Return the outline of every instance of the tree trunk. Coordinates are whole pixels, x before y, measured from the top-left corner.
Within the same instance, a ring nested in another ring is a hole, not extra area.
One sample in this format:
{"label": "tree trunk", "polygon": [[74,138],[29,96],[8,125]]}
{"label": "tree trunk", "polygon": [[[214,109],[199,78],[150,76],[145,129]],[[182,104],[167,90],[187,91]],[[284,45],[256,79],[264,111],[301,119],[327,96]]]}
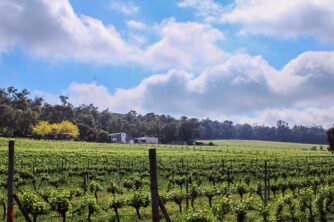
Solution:
{"label": "tree trunk", "polygon": [[89,211],[87,221],[91,222],[91,213]]}
{"label": "tree trunk", "polygon": [[4,213],[3,216],[3,220],[7,219],[6,218],[6,206],[4,202],[2,202],[3,209]]}
{"label": "tree trunk", "polygon": [[140,213],[139,209],[141,208],[136,208],[136,211],[138,219],[141,220],[142,219]]}
{"label": "tree trunk", "polygon": [[120,222],[119,214],[118,213],[118,209],[116,208],[114,208],[114,211],[116,215],[117,221],[118,222]]}
{"label": "tree trunk", "polygon": [[191,205],[193,209],[194,210],[195,210],[194,203],[195,199],[191,199]]}
{"label": "tree trunk", "polygon": [[237,222],[246,222],[246,214],[244,213],[237,215]]}
{"label": "tree trunk", "polygon": [[63,222],[66,222],[66,211],[65,213],[61,213],[62,219],[63,217]]}
{"label": "tree trunk", "polygon": [[37,181],[33,182],[32,182],[34,190],[37,191],[36,182]]}
{"label": "tree trunk", "polygon": [[309,218],[309,222],[315,222],[314,215],[313,216],[312,206],[310,206],[309,209],[310,214]]}
{"label": "tree trunk", "polygon": [[181,203],[177,205],[179,205],[179,212],[182,213],[182,204]]}
{"label": "tree trunk", "polygon": [[327,219],[326,214],[323,210],[321,213],[320,211],[320,222],[327,222]]}

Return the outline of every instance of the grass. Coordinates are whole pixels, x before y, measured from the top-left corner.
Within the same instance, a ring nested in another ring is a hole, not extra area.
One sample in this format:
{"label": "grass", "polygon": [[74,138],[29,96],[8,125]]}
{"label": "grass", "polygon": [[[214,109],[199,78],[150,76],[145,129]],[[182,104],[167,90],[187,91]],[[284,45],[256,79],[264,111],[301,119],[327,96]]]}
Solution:
{"label": "grass", "polygon": [[[148,167],[148,149],[157,147],[158,162],[178,167],[184,158],[184,166],[188,165],[188,159],[191,170],[195,171],[199,168],[211,167],[213,163],[221,163],[222,158],[228,163],[237,166],[244,161],[256,162],[269,158],[275,158],[276,164],[284,165],[284,162],[297,157],[316,157],[323,157],[332,156],[326,151],[320,151],[320,145],[259,141],[237,140],[215,140],[211,142],[219,146],[185,146],[163,145],[137,145],[81,142],[65,141],[58,141],[23,139],[15,139],[16,157],[16,166],[18,170],[31,170],[32,161],[36,161],[36,167],[45,168],[59,168],[61,165],[61,159],[66,158],[65,165],[66,170],[75,167],[96,167],[97,171],[101,167],[113,167],[117,161],[122,161],[121,168],[131,166],[131,161],[135,161],[135,167],[144,171],[143,167]],[[98,193],[100,203],[107,202],[111,195],[106,189],[110,181],[122,181],[114,171],[113,173],[105,176],[104,181],[100,183],[104,189]],[[5,172],[7,160],[8,138],[0,138],[0,168]],[[121,221],[137,221],[135,210],[130,207],[125,207],[119,210],[121,217]],[[172,202],[166,204],[167,210],[171,216],[173,221],[180,221],[182,217],[179,213],[178,205]],[[102,210],[97,214],[92,216],[93,221],[110,221],[114,214],[110,208],[107,212]],[[82,181],[82,177],[69,177],[66,185],[62,186],[63,189],[78,188]],[[195,209],[209,209],[207,198],[203,197],[195,200]],[[61,221],[57,214],[53,213],[46,216],[41,216],[38,221]],[[151,210],[149,205],[149,207],[140,209],[145,221],[150,221]],[[167,190],[167,178],[159,177],[159,190],[162,192]],[[250,212],[249,217],[255,219],[251,221],[258,221],[259,217],[258,213]],[[16,211],[17,221],[24,221],[17,207],[15,207]],[[22,188],[24,190],[33,191],[32,186],[30,182]],[[229,214],[228,221],[234,221],[234,216]],[[73,218],[69,221],[83,221],[79,218]],[[210,181],[204,181],[204,185],[211,185]],[[214,203],[218,202],[220,198],[214,198]],[[7,175],[3,174],[0,179],[5,179]],[[72,202],[77,203],[80,199],[76,199]],[[127,169],[128,172],[131,176],[131,169]],[[185,209],[185,200],[183,203],[183,209]],[[312,148],[316,146],[316,151]],[[175,189],[180,189],[176,185]],[[6,192],[3,188],[1,192]],[[58,173],[52,173],[58,176]],[[238,195],[234,195],[236,199]],[[146,192],[149,186],[147,185]],[[204,141],[207,143],[211,141]]]}
{"label": "grass", "polygon": [[203,143],[207,144],[211,142],[216,145],[220,146],[229,147],[233,147],[254,148],[266,148],[290,150],[302,150],[313,149],[314,146],[318,149],[320,149],[321,145],[324,149],[328,146],[327,145],[321,144],[305,144],[299,143],[279,142],[271,141],[251,140],[199,140],[199,142],[203,142]]}

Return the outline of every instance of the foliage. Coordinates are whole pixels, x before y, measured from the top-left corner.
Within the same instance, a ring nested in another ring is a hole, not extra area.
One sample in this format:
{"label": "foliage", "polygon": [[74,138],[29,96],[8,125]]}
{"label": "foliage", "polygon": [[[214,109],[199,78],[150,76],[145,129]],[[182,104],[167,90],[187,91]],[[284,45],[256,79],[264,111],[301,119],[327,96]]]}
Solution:
{"label": "foliage", "polygon": [[119,222],[120,220],[120,219],[119,215],[118,210],[123,207],[126,203],[124,199],[120,197],[115,197],[116,196],[112,197],[112,198],[109,203],[109,207],[113,209],[114,209],[115,215],[116,213],[117,221]]}
{"label": "foliage", "polygon": [[100,207],[97,202],[96,198],[93,198],[88,196],[84,196],[83,199],[83,201],[80,207],[80,210],[86,212],[87,212],[87,221],[91,221],[91,218],[92,214],[97,213],[100,211]]}
{"label": "foliage", "polygon": [[149,204],[149,198],[147,194],[144,194],[141,192],[136,191],[128,200],[128,205],[136,209],[136,212],[139,220],[143,219],[142,218],[139,210],[143,207],[146,208]]}
{"label": "foliage", "polygon": [[[290,149],[276,147],[276,142],[271,147],[266,143],[265,150],[258,141],[258,146],[245,147],[241,146],[193,146],[178,146],[159,145],[158,152],[159,193],[173,221],[187,220],[183,215],[188,215],[189,219],[217,221],[278,221],[328,221],[334,210],[334,177],[331,169],[333,164],[330,152],[295,149],[294,144],[286,144]],[[54,220],[58,217],[68,221],[89,220],[104,221],[114,216],[114,221],[125,220],[134,221],[140,217],[144,221],[150,218],[150,209],[142,209],[150,205],[149,185],[147,181],[149,174],[147,154],[147,146],[137,145],[120,145],[116,144],[20,139],[15,139],[17,163],[16,161],[15,186],[21,200],[23,194],[29,193],[28,204],[37,202],[31,196],[36,194],[38,202],[46,204],[41,210],[50,208],[50,212],[37,218],[44,221]],[[7,185],[7,139],[0,137],[0,184],[3,190]],[[271,191],[275,189],[276,197],[271,194],[266,207],[263,202],[264,190],[264,161],[268,161]],[[197,211],[185,207],[187,198]],[[81,186],[83,178],[88,192],[84,195]],[[214,186],[209,179],[213,177],[217,179]],[[6,202],[5,196],[0,197],[4,207]],[[94,192],[98,195],[99,201],[94,198]],[[18,220],[23,218],[18,213]],[[189,183],[186,190],[185,181]],[[212,202],[210,207],[210,197]]]}
{"label": "foliage", "polygon": [[220,202],[219,203],[214,205],[212,209],[213,210],[213,214],[218,221],[223,221],[226,215],[231,212],[232,208],[231,203],[232,203],[230,199],[227,197],[222,197]]}
{"label": "foliage", "polygon": [[[194,139],[248,139],[274,141],[283,141],[324,144],[326,141],[326,130],[321,126],[307,126],[297,125],[290,127],[286,121],[278,120],[276,126],[265,126],[245,124],[235,124],[231,121],[227,120],[221,122],[207,119],[201,120],[184,116],[178,119],[172,117],[167,115],[158,115],[154,113],[149,113],[142,115],[133,110],[123,114],[110,112],[109,110],[100,111],[93,104],[89,105],[81,105],[76,107],[68,102],[69,97],[63,96],[59,96],[61,104],[53,104],[43,103],[43,98],[37,97],[30,99],[30,92],[26,89],[20,91],[14,87],[9,87],[6,89],[0,89],[0,135],[5,136],[30,136],[35,125],[34,134],[41,137],[51,134],[62,133],[69,133],[73,137],[79,136],[81,140],[106,142],[108,133],[121,132],[126,132],[135,137],[146,136],[157,136],[162,143],[170,143],[174,141],[184,141],[191,145]],[[44,123],[49,122],[52,126],[51,133],[49,127]],[[37,122],[45,122],[36,126]],[[62,126],[57,125],[63,123]]]}
{"label": "foliage", "polygon": [[4,194],[2,193],[0,193],[0,204],[2,205],[3,209],[3,220],[5,220],[6,216],[6,198]]}
{"label": "foliage", "polygon": [[40,215],[47,214],[50,208],[48,204],[36,194],[28,192],[24,192],[21,197],[22,199],[22,203],[27,212],[32,215],[33,219],[34,222],[37,221],[37,217]]}
{"label": "foliage", "polygon": [[188,222],[209,222],[213,220],[208,216],[207,212],[200,210],[198,211],[194,211],[183,216],[183,221]]}
{"label": "foliage", "polygon": [[45,121],[40,121],[33,129],[32,131],[35,135],[43,137],[53,135],[64,134],[68,134],[74,138],[79,136],[79,130],[77,126],[72,123],[68,121],[62,121],[61,123],[57,123],[49,124],[49,122]]}
{"label": "foliage", "polygon": [[330,152],[334,153],[334,128],[331,128],[327,130],[327,140],[329,144],[329,149],[328,147],[329,151],[332,151]]}
{"label": "foliage", "polygon": [[53,190],[55,191],[51,191],[48,201],[51,207],[51,210],[59,213],[63,219],[63,222],[67,221],[66,220],[66,214],[71,210],[72,206],[71,202],[72,196],[71,197],[70,192],[67,191]]}
{"label": "foliage", "polygon": [[247,220],[247,212],[251,210],[255,210],[256,208],[256,202],[251,198],[244,198],[238,202],[234,202],[232,205],[232,209],[233,211],[236,215],[237,222],[246,222]]}
{"label": "foliage", "polygon": [[44,137],[51,134],[52,130],[52,128],[50,124],[48,123],[50,122],[44,121],[39,121],[37,125],[33,127],[32,131],[35,135],[39,136]]}
{"label": "foliage", "polygon": [[65,120],[53,127],[55,128],[57,133],[64,134],[69,134],[74,138],[79,136],[79,131],[78,127],[71,122]]}
{"label": "foliage", "polygon": [[97,182],[93,180],[93,182],[92,180],[89,186],[90,192],[91,190],[92,194],[93,192],[96,199],[97,201],[98,199],[97,192],[98,194],[98,192],[103,190],[102,186]]}

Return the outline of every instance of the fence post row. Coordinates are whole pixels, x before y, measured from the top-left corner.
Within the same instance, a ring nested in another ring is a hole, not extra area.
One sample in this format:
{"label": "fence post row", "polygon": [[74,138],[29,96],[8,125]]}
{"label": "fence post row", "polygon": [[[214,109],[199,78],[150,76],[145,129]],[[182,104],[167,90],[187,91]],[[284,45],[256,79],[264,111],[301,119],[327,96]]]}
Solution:
{"label": "fence post row", "polygon": [[268,205],[267,204],[268,198],[267,193],[268,195],[267,188],[268,188],[267,183],[267,160],[265,160],[264,173],[264,183],[265,181],[264,189],[264,206]]}
{"label": "fence post row", "polygon": [[154,149],[150,149],[149,152],[150,175],[150,180],[151,184],[150,186],[151,190],[152,208],[152,221],[154,222],[158,222],[160,218],[159,217],[159,205],[164,217],[167,222],[171,222],[171,220],[167,212],[163,202],[158,192],[158,182],[157,169],[156,154],[156,150]]}
{"label": "fence post row", "polygon": [[9,150],[8,151],[8,169],[7,188],[7,222],[13,222],[14,220],[13,201],[14,180],[14,167],[15,163],[14,154],[14,149],[15,143],[12,139],[10,142],[9,140],[8,146]]}
{"label": "fence post row", "polygon": [[150,186],[151,190],[152,210],[152,221],[154,222],[158,222],[159,220],[159,205],[158,186],[157,170],[156,155],[156,150],[154,149],[150,149],[149,152],[150,173]]}
{"label": "fence post row", "polygon": [[268,201],[270,201],[270,171],[267,166],[267,184],[268,190],[267,188],[268,195],[267,193]]}
{"label": "fence post row", "polygon": [[[14,218],[13,199],[16,201],[21,211],[27,222],[32,222],[32,221],[29,216],[24,207],[20,201],[18,197],[14,192],[14,179],[15,159],[15,142],[11,139],[8,144],[8,168],[7,189],[7,222],[14,222]],[[22,166],[22,161],[21,164]]]}
{"label": "fence post row", "polygon": [[265,184],[264,191],[265,191],[264,196],[264,205],[266,206],[268,201],[270,201],[270,179],[268,167],[268,162],[269,161],[265,160],[264,179]]}

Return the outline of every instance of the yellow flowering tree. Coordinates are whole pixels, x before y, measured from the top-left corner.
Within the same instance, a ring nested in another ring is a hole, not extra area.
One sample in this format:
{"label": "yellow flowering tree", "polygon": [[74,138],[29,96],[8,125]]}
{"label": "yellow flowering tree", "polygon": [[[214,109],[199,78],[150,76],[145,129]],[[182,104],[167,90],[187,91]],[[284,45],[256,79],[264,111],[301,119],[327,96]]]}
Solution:
{"label": "yellow flowering tree", "polygon": [[61,133],[61,127],[59,123],[55,123],[50,125],[51,127],[51,133],[52,135],[56,135]]}
{"label": "yellow flowering tree", "polygon": [[71,122],[69,121],[62,121],[61,123],[57,123],[51,124],[49,122],[45,121],[41,121],[34,127],[33,128],[33,133],[36,135],[43,137],[51,135],[64,134],[68,134],[73,137],[75,138],[79,136],[79,130],[77,126]]}
{"label": "yellow flowering tree", "polygon": [[61,123],[57,124],[59,128],[58,129],[61,134],[64,133],[69,134],[73,137],[78,137],[79,135],[79,130],[77,126],[71,122],[69,121],[62,121]]}
{"label": "yellow flowering tree", "polygon": [[41,121],[34,127],[33,128],[33,133],[36,135],[41,136],[43,137],[48,135],[51,134],[52,130],[52,128],[48,121]]}

